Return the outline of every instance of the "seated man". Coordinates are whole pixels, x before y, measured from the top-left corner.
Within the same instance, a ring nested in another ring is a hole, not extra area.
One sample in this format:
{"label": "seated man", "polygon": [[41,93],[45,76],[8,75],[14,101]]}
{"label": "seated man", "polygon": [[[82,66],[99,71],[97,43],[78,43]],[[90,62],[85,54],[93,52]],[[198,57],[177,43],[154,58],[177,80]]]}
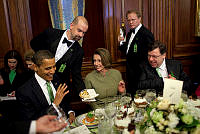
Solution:
{"label": "seated man", "polygon": [[[46,114],[47,114],[47,110],[53,107],[54,107],[56,110],[59,105],[64,111],[66,113],[70,110],[68,97],[66,94],[70,91],[65,91],[68,85],[64,84],[58,84],[59,82],[60,81],[56,80],[54,74],[56,69],[55,60],[54,56],[47,50],[42,50],[37,52],[36,52],[33,57],[35,75],[16,91],[16,98],[19,103],[19,109],[23,119],[28,120],[34,120]],[[70,123],[75,120],[74,112],[69,111],[69,121]]]}
{"label": "seated man", "polygon": [[192,85],[191,81],[187,75],[183,72],[182,64],[178,61],[166,59],[166,45],[158,41],[156,41],[153,43],[148,45],[148,61],[143,63],[140,65],[141,71],[140,79],[138,85],[138,89],[156,89],[157,92],[162,92],[162,91],[164,87],[164,78],[175,79],[183,81],[183,90],[185,90],[189,93],[187,94],[191,94],[192,90]]}

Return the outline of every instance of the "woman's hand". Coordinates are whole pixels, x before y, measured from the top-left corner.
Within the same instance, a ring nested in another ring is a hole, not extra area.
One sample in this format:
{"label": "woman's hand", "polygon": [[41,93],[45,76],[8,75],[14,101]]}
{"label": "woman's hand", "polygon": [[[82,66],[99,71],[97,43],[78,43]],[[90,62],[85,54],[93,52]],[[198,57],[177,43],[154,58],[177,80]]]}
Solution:
{"label": "woman's hand", "polygon": [[122,80],[121,80],[118,85],[118,90],[120,93],[124,93],[126,89],[125,86],[125,82]]}

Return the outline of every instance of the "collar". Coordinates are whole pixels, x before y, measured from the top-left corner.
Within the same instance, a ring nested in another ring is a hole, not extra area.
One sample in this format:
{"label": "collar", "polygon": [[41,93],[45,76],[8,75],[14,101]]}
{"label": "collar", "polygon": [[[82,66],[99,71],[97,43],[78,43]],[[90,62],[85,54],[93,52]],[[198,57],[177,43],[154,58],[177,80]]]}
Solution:
{"label": "collar", "polygon": [[[46,85],[46,80],[45,80],[36,73],[35,72],[35,77],[39,84],[40,85],[44,85],[42,86]],[[51,85],[51,80],[50,83]]]}
{"label": "collar", "polygon": [[64,30],[66,31],[64,32],[61,40],[64,40],[62,39],[67,38],[68,41],[72,42],[72,44],[76,41],[72,40],[69,40],[67,36],[67,31],[69,31],[69,29],[66,29],[68,30]]}
{"label": "collar", "polygon": [[135,35],[137,33],[142,26],[141,22],[135,29]]}
{"label": "collar", "polygon": [[164,70],[166,69],[166,63],[165,59],[164,59],[160,67],[158,67],[159,69]]}

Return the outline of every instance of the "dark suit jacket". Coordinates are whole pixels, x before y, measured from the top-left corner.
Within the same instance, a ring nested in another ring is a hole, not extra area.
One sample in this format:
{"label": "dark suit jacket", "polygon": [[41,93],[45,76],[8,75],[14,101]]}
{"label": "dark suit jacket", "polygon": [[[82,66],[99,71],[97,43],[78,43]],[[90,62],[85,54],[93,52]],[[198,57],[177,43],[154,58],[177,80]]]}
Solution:
{"label": "dark suit jacket", "polygon": [[[152,33],[146,28],[142,25],[142,26],[138,31],[130,45],[128,53],[126,54],[127,66],[126,64],[127,70],[126,70],[128,85],[128,90],[129,90],[135,87],[137,83],[139,72],[139,63],[140,63],[145,60],[147,60],[147,56],[148,52],[147,47],[148,44],[154,41],[154,37]],[[128,32],[126,39],[126,42],[122,45],[120,46],[120,50],[124,52],[128,51],[127,50],[128,43],[131,36],[131,32]],[[134,46],[135,42],[137,45],[137,53],[134,52]],[[133,92],[132,90],[131,92]]]}
{"label": "dark suit jacket", "polygon": [[[21,114],[22,118],[22,119],[29,120],[35,120],[44,115],[47,114],[47,109],[49,109],[51,105],[49,105],[43,92],[40,86],[35,77],[34,75],[30,80],[29,80],[22,86],[16,91],[16,98],[19,104],[19,113]],[[71,109],[69,103],[68,96],[69,98],[68,93],[63,99],[60,105],[60,106],[65,112],[67,116],[67,112]],[[58,81],[56,80],[51,82],[54,84],[56,90],[59,85]]]}
{"label": "dark suit jacket", "polygon": [[26,74],[25,72],[21,73],[16,73],[16,75],[11,85],[11,82],[10,84],[9,76],[9,72],[6,72],[4,68],[3,67],[0,71],[0,75],[1,75],[4,81],[4,84],[2,85],[0,85],[0,95],[2,96],[6,96],[7,94],[13,92],[11,91],[16,91],[17,87],[18,88],[25,83],[27,79]]}
{"label": "dark suit jacket", "polygon": [[[150,64],[147,62],[143,62],[145,63],[140,64],[140,67],[142,71],[138,85],[138,89],[155,89],[162,92],[162,91],[164,87],[163,79],[160,77],[159,76],[155,68],[152,68]],[[183,86],[183,90],[189,91],[188,92],[188,94],[191,94],[193,89],[192,83],[189,77],[184,73],[181,62],[173,60],[170,60],[166,59],[166,65],[168,73],[169,74],[173,73],[176,79],[179,80],[184,81]]]}
{"label": "dark suit jacket", "polygon": [[[71,90],[70,77],[70,72],[72,76],[72,88],[77,90],[78,91],[79,91],[86,88],[82,79],[81,72],[82,61],[84,54],[83,48],[81,47],[77,41],[74,42],[74,43],[61,59],[56,63],[56,69],[57,67],[56,73],[62,80],[62,82],[65,82],[70,88]],[[62,30],[50,28],[48,29],[45,30],[45,31],[34,38],[32,39],[30,43],[32,48],[35,51],[42,50],[48,50],[54,54],[55,55],[60,40],[65,30]],[[66,64],[66,67],[63,73],[59,73],[58,71],[61,65],[62,64]]]}

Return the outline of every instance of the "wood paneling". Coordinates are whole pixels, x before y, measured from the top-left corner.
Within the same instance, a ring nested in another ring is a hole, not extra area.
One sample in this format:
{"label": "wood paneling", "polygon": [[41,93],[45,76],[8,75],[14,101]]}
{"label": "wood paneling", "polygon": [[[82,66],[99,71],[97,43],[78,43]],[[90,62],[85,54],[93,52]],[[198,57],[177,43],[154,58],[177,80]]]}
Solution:
{"label": "wood paneling", "polygon": [[90,63],[92,55],[96,48],[100,48],[101,47],[105,48],[106,46],[104,37],[104,33],[103,24],[104,24],[103,19],[103,12],[102,1],[100,0],[86,0],[85,3],[85,16],[88,21],[89,25],[89,26],[88,30],[83,39],[83,48],[85,53],[84,60],[85,61],[89,61],[89,63]]}
{"label": "wood paneling", "polygon": [[33,34],[34,37],[43,31],[48,27],[52,27],[50,16],[48,5],[48,0],[29,0],[30,9],[31,19]]}
{"label": "wood paneling", "polygon": [[[28,1],[20,0],[1,0],[0,3],[1,18],[0,23],[0,31],[1,29],[0,36],[0,41],[1,47],[0,54],[0,58],[2,58],[8,50],[15,49],[19,51],[21,55],[23,55],[25,51],[29,48],[29,44],[30,40],[32,37],[32,30],[30,20],[29,8],[29,4]],[[3,59],[0,60],[3,61]],[[2,63],[0,64],[1,66],[2,64]]]}

